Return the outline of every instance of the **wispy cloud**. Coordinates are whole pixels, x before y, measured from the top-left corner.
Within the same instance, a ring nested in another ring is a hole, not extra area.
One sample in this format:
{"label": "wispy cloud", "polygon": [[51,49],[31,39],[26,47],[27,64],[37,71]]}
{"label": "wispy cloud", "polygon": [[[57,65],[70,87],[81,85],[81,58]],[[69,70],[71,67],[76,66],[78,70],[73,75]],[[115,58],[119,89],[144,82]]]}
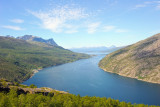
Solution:
{"label": "wispy cloud", "polygon": [[128,32],[128,30],[124,29],[116,29],[115,32],[120,33]]}
{"label": "wispy cloud", "polygon": [[157,8],[158,9],[160,9],[160,1],[156,1],[152,0],[154,1],[146,1],[141,4],[134,5],[136,6],[132,9],[137,9],[146,7],[151,6],[153,6]]}
{"label": "wispy cloud", "polygon": [[100,22],[95,22],[88,25],[87,33],[88,32],[90,34],[96,32],[98,27],[100,26]]}
{"label": "wispy cloud", "polygon": [[2,26],[3,28],[15,30],[19,31],[20,30],[24,30],[22,28],[18,26],[14,26],[6,25],[7,26]]}
{"label": "wispy cloud", "polygon": [[[50,30],[55,33],[66,33],[70,34],[72,33],[76,33],[83,29],[86,29],[87,27],[87,33],[92,34],[99,31],[103,32],[107,32],[111,31],[116,32],[126,32],[126,30],[123,30],[117,27],[112,25],[108,25],[104,26],[101,21],[94,21],[94,19],[91,19],[91,15],[92,17],[92,18],[96,16],[93,16],[93,13],[87,13],[85,9],[74,5],[65,5],[63,6],[57,6],[54,8],[47,11],[34,11],[28,10],[28,12],[39,19],[40,19],[41,23],[39,25],[44,28]],[[91,20],[89,21],[94,23],[88,23],[88,20]]]}
{"label": "wispy cloud", "polygon": [[160,5],[159,3],[156,7],[156,9],[160,10]]}
{"label": "wispy cloud", "polygon": [[[48,11],[41,11],[37,12],[29,11],[30,13],[41,20],[42,24],[43,27],[57,33],[64,32],[70,32],[71,34],[71,29],[76,27],[79,25],[74,25],[72,21],[75,21],[88,17],[88,15],[89,14],[85,13],[83,8],[80,8],[72,6],[64,5],[66,6],[57,7]],[[69,26],[70,28],[67,27]],[[69,31],[66,31],[67,30]]]}
{"label": "wispy cloud", "polygon": [[143,8],[141,7],[146,7],[148,5],[144,4],[138,4],[134,7],[134,9]]}
{"label": "wispy cloud", "polygon": [[17,23],[23,23],[25,21],[21,19],[13,19],[9,21],[12,21],[10,22]]}
{"label": "wispy cloud", "polygon": [[104,26],[103,29],[104,32],[110,32],[110,31],[118,33],[123,33],[128,32],[128,30],[119,28],[119,27],[111,25],[106,25],[108,26]]}
{"label": "wispy cloud", "polygon": [[104,32],[108,32],[113,30],[117,27],[116,26],[112,26],[110,25],[108,26],[104,26],[103,29]]}
{"label": "wispy cloud", "polygon": [[117,4],[118,4],[118,0],[106,0],[107,4],[111,5],[109,6],[113,6]]}

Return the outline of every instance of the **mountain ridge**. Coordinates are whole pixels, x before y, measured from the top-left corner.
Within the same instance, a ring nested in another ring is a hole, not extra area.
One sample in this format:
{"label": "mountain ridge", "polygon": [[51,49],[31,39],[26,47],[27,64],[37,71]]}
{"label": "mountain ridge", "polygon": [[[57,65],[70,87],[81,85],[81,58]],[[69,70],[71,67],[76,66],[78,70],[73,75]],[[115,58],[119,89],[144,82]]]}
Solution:
{"label": "mountain ridge", "polygon": [[86,47],[76,48],[72,48],[69,50],[76,52],[83,52],[81,53],[90,52],[106,52],[110,51],[108,52],[112,51],[111,52],[119,49],[123,47],[117,47],[113,45],[109,47],[104,46],[94,47]]}
{"label": "mountain ridge", "polygon": [[136,78],[136,79],[148,82],[157,83],[159,83],[160,85],[160,33],[159,33],[155,35],[144,40],[143,40],[131,45],[116,51],[108,55],[99,62],[99,67],[105,71],[118,74],[124,76],[132,78]]}
{"label": "mountain ridge", "polygon": [[33,69],[41,69],[46,67],[58,65],[66,63],[75,61],[81,59],[89,58],[89,55],[77,53],[71,51],[63,48],[59,46],[55,46],[41,42],[32,41],[28,41],[14,38],[0,36],[0,78],[8,79],[9,80],[18,82],[22,82],[27,79],[31,77],[34,74]]}
{"label": "mountain ridge", "polygon": [[23,35],[25,36],[20,36],[16,38],[19,39],[20,39],[28,41],[34,41],[39,42],[46,43],[53,46],[59,46],[57,44],[53,39],[53,38],[48,39],[46,40],[40,37],[35,36],[31,35]]}

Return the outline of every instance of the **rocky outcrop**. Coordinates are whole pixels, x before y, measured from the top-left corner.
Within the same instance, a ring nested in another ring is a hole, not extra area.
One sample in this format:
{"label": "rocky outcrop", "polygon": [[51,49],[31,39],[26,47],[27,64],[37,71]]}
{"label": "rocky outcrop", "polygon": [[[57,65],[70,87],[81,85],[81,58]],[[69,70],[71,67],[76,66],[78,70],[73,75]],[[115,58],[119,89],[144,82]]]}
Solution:
{"label": "rocky outcrop", "polygon": [[42,88],[24,88],[12,86],[13,87],[0,87],[0,92],[3,91],[3,92],[7,92],[7,93],[12,89],[16,89],[16,90],[18,94],[18,95],[23,94],[28,94],[26,93],[35,94],[41,94],[47,96],[47,95],[54,96],[54,92],[51,91],[53,90],[47,90],[49,89],[45,90]]}
{"label": "rocky outcrop", "polygon": [[25,36],[17,37],[17,39],[27,40],[28,41],[33,41],[45,43],[53,46],[58,46],[54,40],[52,38],[47,40],[44,39],[36,36],[30,35],[23,35]]}
{"label": "rocky outcrop", "polygon": [[2,92],[2,91],[7,93],[10,92],[11,88],[12,89],[16,90],[18,95],[23,94],[28,94],[26,93],[35,94],[41,94],[45,96],[50,95],[50,96],[54,96],[56,93],[61,94],[68,94],[68,92],[61,91],[55,90],[51,88],[44,87],[38,88],[31,88],[25,85],[20,84],[16,84],[12,82],[10,82],[6,80],[2,79],[4,80],[0,80],[0,92]]}
{"label": "rocky outcrop", "polygon": [[160,33],[151,37],[124,48],[114,52],[108,55],[99,62],[99,67],[108,72],[115,73],[119,74],[120,75],[138,79],[141,80],[154,83],[159,83],[160,85]]}

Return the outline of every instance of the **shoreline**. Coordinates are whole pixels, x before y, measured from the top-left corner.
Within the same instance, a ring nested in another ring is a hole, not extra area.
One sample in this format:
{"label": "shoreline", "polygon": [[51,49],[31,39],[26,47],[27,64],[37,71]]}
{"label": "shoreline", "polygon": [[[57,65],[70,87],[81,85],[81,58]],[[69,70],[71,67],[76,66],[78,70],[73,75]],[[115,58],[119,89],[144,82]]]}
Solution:
{"label": "shoreline", "polygon": [[38,71],[43,69],[44,68],[40,68],[38,69],[34,69],[32,70],[32,74],[30,76],[27,80],[31,78],[37,73],[40,72]]}
{"label": "shoreline", "polygon": [[103,68],[99,67],[100,68],[106,72],[119,75],[125,77],[134,79],[145,82],[149,83],[156,84],[160,85],[160,83],[158,82],[149,81],[145,80],[139,79],[135,77],[126,76],[126,75],[112,72],[113,71],[108,71]]}
{"label": "shoreline", "polygon": [[[21,84],[22,83],[25,81],[26,81],[31,78],[37,73],[40,71],[38,70],[42,70],[42,69],[54,66],[57,66],[62,65],[62,64],[57,64],[59,65],[46,66],[48,67],[34,69],[31,70],[32,72],[30,76],[28,76],[30,77],[25,80],[22,80]],[[83,60],[83,59],[79,59],[77,60],[65,63],[62,63],[64,64],[71,63],[79,60]],[[83,58],[85,59],[88,59],[94,56],[90,55],[91,56],[87,58]]]}

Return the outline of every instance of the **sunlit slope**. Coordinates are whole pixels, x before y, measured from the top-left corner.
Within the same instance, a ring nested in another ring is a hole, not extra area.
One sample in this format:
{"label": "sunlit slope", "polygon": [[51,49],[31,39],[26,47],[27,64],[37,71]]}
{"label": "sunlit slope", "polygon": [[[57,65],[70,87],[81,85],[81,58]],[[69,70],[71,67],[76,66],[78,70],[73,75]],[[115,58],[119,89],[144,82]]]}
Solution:
{"label": "sunlit slope", "polygon": [[124,48],[114,52],[108,55],[99,62],[99,67],[106,71],[119,74],[120,75],[138,79],[149,82],[158,83],[160,83],[160,33],[151,37]]}
{"label": "sunlit slope", "polygon": [[79,59],[88,58],[89,56],[85,54],[81,54],[72,52],[63,48],[58,46],[54,46],[43,43],[37,42],[28,42],[24,40],[15,39],[15,38],[4,37],[0,36],[0,78],[5,78],[9,80],[21,82],[24,80],[28,79],[31,75],[32,74],[32,70],[35,69],[42,68],[50,66],[57,65],[70,62],[75,61]]}

